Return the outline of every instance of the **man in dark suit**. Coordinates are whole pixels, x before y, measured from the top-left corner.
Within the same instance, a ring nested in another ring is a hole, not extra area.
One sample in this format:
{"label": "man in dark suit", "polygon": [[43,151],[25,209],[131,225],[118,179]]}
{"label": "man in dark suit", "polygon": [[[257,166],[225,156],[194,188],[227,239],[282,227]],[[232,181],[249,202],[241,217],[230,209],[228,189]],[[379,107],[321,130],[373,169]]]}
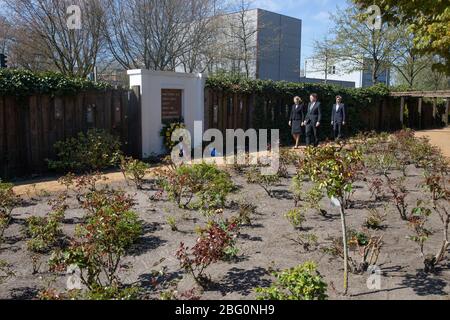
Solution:
{"label": "man in dark suit", "polygon": [[305,118],[306,134],[306,142],[308,146],[312,146],[317,147],[319,144],[319,130],[321,123],[322,116],[321,111],[321,104],[318,100],[318,95],[314,93],[310,95],[310,102],[308,106],[307,113]]}
{"label": "man in dark suit", "polygon": [[345,104],[342,103],[342,97],[337,95],[336,100],[336,104],[333,105],[332,112],[332,120],[331,124],[333,127],[334,139],[337,141],[342,139],[343,137],[343,127],[345,126],[346,122],[346,109]]}

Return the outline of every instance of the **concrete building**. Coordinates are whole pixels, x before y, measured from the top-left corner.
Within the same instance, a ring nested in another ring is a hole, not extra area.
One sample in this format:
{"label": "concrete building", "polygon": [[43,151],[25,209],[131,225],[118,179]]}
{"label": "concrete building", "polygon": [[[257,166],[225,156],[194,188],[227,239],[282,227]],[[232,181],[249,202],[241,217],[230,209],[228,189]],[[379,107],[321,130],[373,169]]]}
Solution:
{"label": "concrete building", "polygon": [[263,79],[268,79],[280,81],[286,81],[297,82],[299,78],[301,62],[302,21],[298,19],[270,12],[263,10],[257,9],[258,22],[257,65],[256,78]]}
{"label": "concrete building", "polygon": [[[305,62],[305,67],[304,72],[306,81],[311,78],[314,80],[320,80],[324,82],[326,77],[329,82],[332,83],[336,81],[346,83],[354,83],[356,88],[361,88],[373,86],[372,75],[372,67],[369,59],[364,59],[364,68],[361,70],[352,70],[351,63],[346,61],[341,61],[333,63],[328,67],[328,72],[326,73],[322,61],[318,61],[314,59],[307,59]],[[390,69],[385,69],[379,74],[378,79],[379,83],[384,83],[388,85],[390,82]]]}
{"label": "concrete building", "polygon": [[[327,80],[327,83],[332,85],[336,85],[349,88],[354,88],[356,87],[356,83],[351,81],[331,80]],[[318,84],[322,84],[324,83],[324,79],[300,77],[300,83],[307,83]]]}
{"label": "concrete building", "polygon": [[239,57],[239,50],[242,50],[242,45],[233,41],[231,34],[238,32],[238,30],[230,30],[234,20],[238,19],[245,20],[247,31],[251,35],[247,50],[251,55],[248,60],[250,69],[249,76],[253,78],[266,80],[299,82],[299,78],[301,62],[301,43],[302,21],[298,19],[275,13],[260,9],[254,9],[246,12],[243,19],[239,12],[221,16],[222,31],[217,43],[224,44],[220,61],[216,62],[213,67],[213,71],[223,70],[230,71],[238,71],[244,73],[246,69],[243,62]]}

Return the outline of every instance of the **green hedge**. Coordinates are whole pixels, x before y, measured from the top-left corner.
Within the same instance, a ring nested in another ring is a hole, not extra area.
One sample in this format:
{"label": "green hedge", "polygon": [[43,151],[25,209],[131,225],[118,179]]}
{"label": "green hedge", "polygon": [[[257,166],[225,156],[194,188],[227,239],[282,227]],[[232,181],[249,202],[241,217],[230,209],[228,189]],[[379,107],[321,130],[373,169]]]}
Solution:
{"label": "green hedge", "polygon": [[247,79],[239,76],[227,75],[220,75],[213,75],[207,78],[206,83],[207,87],[214,89],[220,89],[228,92],[248,94],[254,93],[258,94],[283,95],[307,95],[314,91],[320,96],[322,93],[335,95],[338,94],[350,96],[359,100],[369,102],[373,99],[382,96],[388,96],[389,90],[385,84],[378,84],[372,87],[360,89],[350,88],[346,88],[335,85],[300,83],[296,83],[283,81],[261,80]]}
{"label": "green hedge", "polygon": [[[301,83],[293,83],[282,81],[278,82],[269,80],[261,80],[247,79],[237,76],[222,74],[209,77],[206,82],[206,86],[211,89],[232,93],[255,95],[255,110],[253,127],[257,129],[281,129],[280,133],[282,142],[289,144],[292,140],[288,123],[288,113],[286,109],[286,104],[290,110],[290,107],[293,103],[293,97],[300,96],[305,102],[309,102],[309,95],[312,93],[317,93],[322,104],[322,108],[323,116],[321,133],[322,139],[331,138],[332,134],[331,125],[331,110],[332,106],[335,102],[336,95],[341,95],[347,107],[348,119],[347,134],[352,134],[366,129],[360,119],[361,113],[364,109],[369,108],[377,107],[379,102],[389,95],[389,90],[385,85],[381,84],[372,87],[360,89],[349,88],[333,85]],[[275,122],[272,119],[272,109],[274,113]],[[268,105],[266,113],[264,106]]]}
{"label": "green hedge", "polygon": [[82,78],[78,78],[68,77],[58,73],[49,72],[41,73],[35,73],[24,70],[0,69],[0,96],[29,96],[35,94],[47,94],[55,96],[68,95],[75,94],[81,91],[94,90],[101,90],[108,89],[111,85],[101,82],[96,83],[92,81]]}

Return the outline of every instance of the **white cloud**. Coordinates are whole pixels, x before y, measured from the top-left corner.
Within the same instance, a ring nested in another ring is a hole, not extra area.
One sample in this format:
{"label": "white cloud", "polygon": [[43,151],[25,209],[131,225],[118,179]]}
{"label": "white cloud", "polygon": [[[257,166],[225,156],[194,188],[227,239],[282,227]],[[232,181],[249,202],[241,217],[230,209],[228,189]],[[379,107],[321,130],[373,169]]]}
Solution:
{"label": "white cloud", "polygon": [[328,22],[330,18],[330,13],[327,11],[321,11],[314,16],[313,17],[314,20],[322,22]]}

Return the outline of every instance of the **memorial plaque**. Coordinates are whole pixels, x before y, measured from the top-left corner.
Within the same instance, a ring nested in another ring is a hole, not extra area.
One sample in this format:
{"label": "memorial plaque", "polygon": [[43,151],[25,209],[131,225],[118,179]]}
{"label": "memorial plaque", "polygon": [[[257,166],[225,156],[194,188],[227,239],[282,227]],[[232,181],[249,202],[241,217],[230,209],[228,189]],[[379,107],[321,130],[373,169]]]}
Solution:
{"label": "memorial plaque", "polygon": [[162,101],[162,121],[179,120],[182,118],[182,90],[176,89],[162,89],[161,95]]}

